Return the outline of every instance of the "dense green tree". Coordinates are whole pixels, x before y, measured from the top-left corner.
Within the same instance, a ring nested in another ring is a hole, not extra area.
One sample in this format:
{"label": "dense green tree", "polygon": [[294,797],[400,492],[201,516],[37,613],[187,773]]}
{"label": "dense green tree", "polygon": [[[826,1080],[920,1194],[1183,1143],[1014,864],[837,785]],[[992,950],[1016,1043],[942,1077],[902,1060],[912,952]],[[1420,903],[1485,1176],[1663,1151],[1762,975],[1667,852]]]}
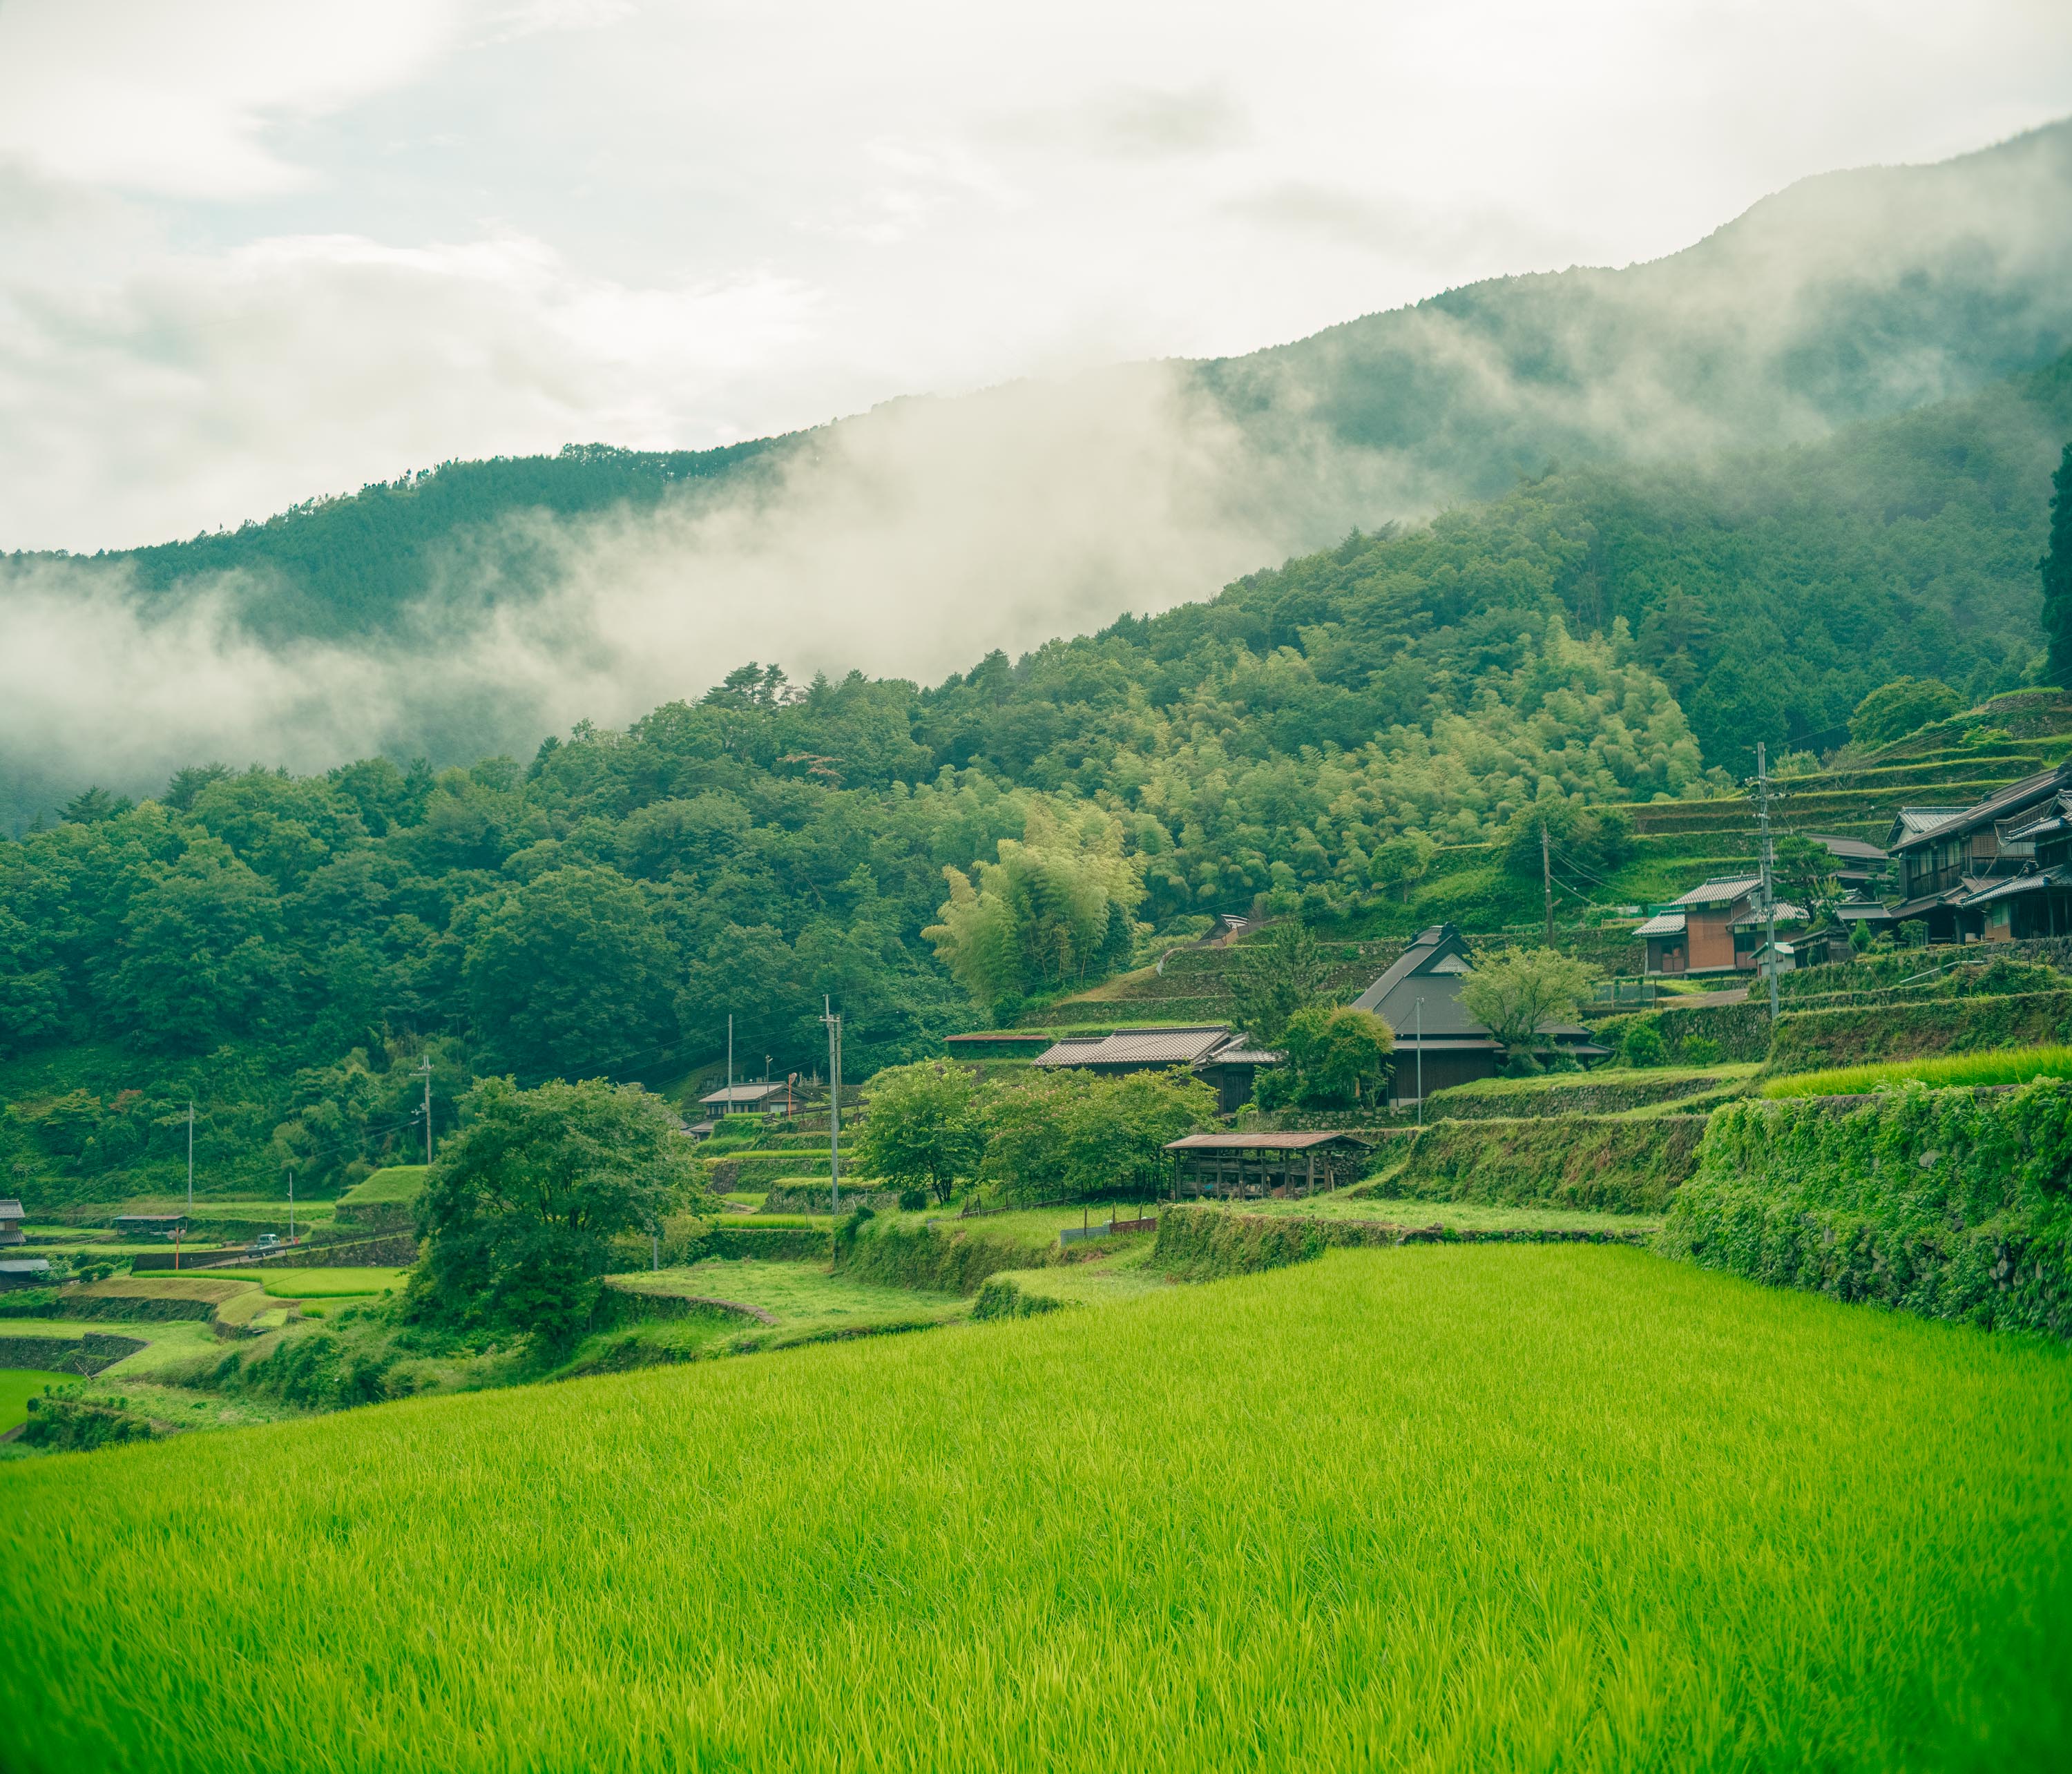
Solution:
{"label": "dense green tree", "polygon": [[1153,1196],[1170,1169],[1167,1142],[1211,1123],[1216,1114],[1216,1094],[1208,1085],[1181,1069],[1106,1078],[1068,1070],[1029,1078],[994,1092],[985,1102],[987,1146],[982,1171],[1009,1201],[1031,1202],[1115,1194]]}
{"label": "dense green tree", "polygon": [[1312,1004],[1290,1017],[1279,1042],[1287,1055],[1285,1066],[1260,1072],[1258,1082],[1260,1106],[1271,1109],[1291,1103],[1311,1107],[1356,1106],[1376,1096],[1388,1077],[1394,1042],[1392,1031],[1379,1016],[1349,1007]]}
{"label": "dense green tree", "polygon": [[563,1348],[592,1322],[615,1235],[650,1230],[674,1206],[695,1204],[699,1194],[689,1149],[666,1104],[637,1087],[594,1080],[521,1090],[506,1079],[485,1079],[463,1104],[464,1124],[435,1163],[417,1211],[424,1252],[406,1300],[406,1311],[421,1320],[522,1336],[548,1348]]}
{"label": "dense green tree", "polygon": [[1597,977],[1594,967],[1553,950],[1515,948],[1482,957],[1462,982],[1458,995],[1460,1003],[1516,1056],[1535,1046],[1536,1032],[1547,1024],[1573,1020],[1580,1002]]}
{"label": "dense green tree", "polygon": [[678,963],[674,948],[639,888],[607,869],[576,866],[556,869],[515,889],[483,916],[467,945],[463,975],[473,1022],[488,1063],[534,1078],[593,1074],[654,1061],[676,1039],[673,995]]}
{"label": "dense green tree", "polygon": [[871,1080],[855,1160],[859,1174],[902,1188],[931,1190],[939,1202],[948,1202],[958,1180],[975,1177],[985,1148],[986,1131],[980,1088],[969,1070],[939,1060],[886,1069]]}
{"label": "dense green tree", "polygon": [[286,1019],[291,978],[290,957],[280,942],[284,924],[278,900],[269,883],[237,859],[220,840],[197,837],[175,863],[151,868],[130,901],[122,923],[119,960],[106,995],[114,1016],[145,1046],[166,1052],[198,1052]]}
{"label": "dense green tree", "polygon": [[1067,822],[1041,800],[1030,803],[1022,840],[999,840],[997,861],[976,864],[976,882],[957,868],[945,869],[952,897],[938,910],[939,922],[923,933],[975,1003],[989,1006],[1011,996],[1085,982],[1127,959],[1133,939],[1132,914],[1143,896],[1136,868],[1124,853],[1121,826],[1092,811]]}
{"label": "dense green tree", "polygon": [[1872,747],[1885,745],[1930,723],[1944,719],[1960,710],[1963,702],[1955,690],[1938,680],[1903,677],[1885,684],[1867,695],[1852,712],[1849,724],[1850,737],[1857,744]]}
{"label": "dense green tree", "polygon": [[1278,1043],[1292,1016],[1317,1002],[1326,988],[1331,966],[1300,911],[1270,924],[1264,933],[1238,946],[1230,976],[1235,1020],[1253,1040],[1269,1046]]}
{"label": "dense green tree", "polygon": [[2047,647],[2047,671],[2051,684],[2072,688],[2072,442],[2065,448],[2053,478],[2048,544],[2040,566],[2042,584],[2042,624]]}

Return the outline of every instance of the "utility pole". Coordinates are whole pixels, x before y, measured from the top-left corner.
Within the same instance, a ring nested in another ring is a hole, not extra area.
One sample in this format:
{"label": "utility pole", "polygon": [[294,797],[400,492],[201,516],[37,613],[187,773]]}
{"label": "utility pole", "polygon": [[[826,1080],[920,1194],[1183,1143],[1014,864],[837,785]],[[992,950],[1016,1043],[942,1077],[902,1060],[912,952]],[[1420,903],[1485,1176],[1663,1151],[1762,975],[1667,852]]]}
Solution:
{"label": "utility pole", "polygon": [[433,1067],[427,1053],[423,1058],[421,1072],[424,1081],[423,1111],[426,1138],[426,1163],[428,1168],[433,1162],[433,1148],[431,1086]]}
{"label": "utility pole", "polygon": [[830,1115],[831,1202],[833,1211],[839,1213],[840,1153],[839,1150],[841,1045],[841,1017],[831,1011],[831,1000],[824,997],[824,1022],[828,1031],[831,1084]]}
{"label": "utility pole", "polygon": [[1774,855],[1770,817],[1771,790],[1766,767],[1766,747],[1760,741],[1757,744],[1759,827],[1762,841],[1761,886],[1766,928],[1766,947],[1763,959],[1767,975],[1770,1015],[1773,1024],[1779,1015],[1778,961],[1775,945],[1775,904],[1773,876]]}
{"label": "utility pole", "polygon": [[1415,1001],[1415,1016],[1416,1056],[1416,1126],[1421,1130],[1423,1094],[1422,1073],[1421,1012],[1424,999],[1419,996]]}
{"label": "utility pole", "polygon": [[727,1020],[727,1057],[726,1094],[723,1113],[732,1113],[734,1107],[733,1099],[734,1077],[734,1016],[730,1012]]}
{"label": "utility pole", "polygon": [[290,1241],[291,1244],[295,1242],[295,1230],[294,1183],[294,1174],[291,1168],[287,1172],[288,1190],[288,1203],[290,1209]]}
{"label": "utility pole", "polygon": [[1551,850],[1548,832],[1544,815],[1541,823],[1541,843],[1545,914],[1545,946],[1550,949],[1554,946],[1553,898],[1551,876]]}
{"label": "utility pole", "polygon": [[191,1098],[187,1112],[187,1207],[191,1214],[193,1205],[195,1105]]}

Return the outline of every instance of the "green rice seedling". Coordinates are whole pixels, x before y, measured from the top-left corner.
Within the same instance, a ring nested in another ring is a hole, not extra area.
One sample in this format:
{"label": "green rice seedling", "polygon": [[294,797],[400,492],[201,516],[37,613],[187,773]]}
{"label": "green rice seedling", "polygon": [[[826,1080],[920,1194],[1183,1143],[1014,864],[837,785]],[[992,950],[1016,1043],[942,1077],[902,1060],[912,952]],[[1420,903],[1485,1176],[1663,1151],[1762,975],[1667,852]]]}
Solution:
{"label": "green rice seedling", "polygon": [[2008,1049],[1980,1053],[1936,1056],[1825,1070],[1771,1079],[1762,1085],[1762,1095],[1771,1098],[1867,1094],[1881,1087],[1918,1080],[1935,1088],[2017,1085],[2037,1078],[2072,1078],[2072,1046],[2051,1045]]}
{"label": "green rice seedling", "polygon": [[0,1706],[10,1770],[1030,1769],[1860,1769],[2064,1767],[2072,1746],[2072,1362],[2063,1350],[1758,1286],[1621,1248],[1434,1248],[1335,1253],[1295,1269],[1032,1318],[491,1393],[409,1399],[323,1418],[0,1466]]}
{"label": "green rice seedling", "polygon": [[0,1368],[0,1434],[3,1434],[25,1422],[27,1414],[27,1402],[61,1378],[49,1372]]}

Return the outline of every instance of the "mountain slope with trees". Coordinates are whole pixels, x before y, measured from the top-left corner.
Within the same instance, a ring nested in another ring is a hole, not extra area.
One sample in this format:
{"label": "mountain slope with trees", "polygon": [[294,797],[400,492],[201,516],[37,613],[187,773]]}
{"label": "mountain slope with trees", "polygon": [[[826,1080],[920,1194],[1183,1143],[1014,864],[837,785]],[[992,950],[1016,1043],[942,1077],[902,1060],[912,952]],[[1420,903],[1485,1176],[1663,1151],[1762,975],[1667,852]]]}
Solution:
{"label": "mountain slope with trees", "polygon": [[1570,855],[1609,864],[1622,828],[1609,804],[1709,794],[1741,768],[1740,745],[1814,737],[1895,677],[1943,678],[1975,697],[2041,672],[2040,581],[2054,469],[2072,428],[2072,359],[1956,402],[1856,427],[1823,442],[1692,468],[1576,468],[1407,531],[1365,536],[1237,581],[1216,598],[979,664],[932,688],[860,676],[794,687],[773,667],[745,665],[698,701],[667,704],[621,731],[581,725],[532,756],[441,770],[372,758],[313,777],[197,764],[141,806],[84,786],[58,822],[0,848],[0,1153],[21,1193],[48,1202],[176,1182],[192,1095],[204,1178],[248,1187],[294,1167],[304,1190],[323,1191],[422,1140],[411,1117],[429,1060],[440,1126],[473,1076],[668,1078],[720,1052],[730,1013],[744,1072],[810,1068],[820,1057],[824,999],[845,1011],[852,1072],[926,1057],[943,1035],[1087,982],[1262,895],[1327,917],[1393,897],[1442,844],[1525,844],[1546,822]]}

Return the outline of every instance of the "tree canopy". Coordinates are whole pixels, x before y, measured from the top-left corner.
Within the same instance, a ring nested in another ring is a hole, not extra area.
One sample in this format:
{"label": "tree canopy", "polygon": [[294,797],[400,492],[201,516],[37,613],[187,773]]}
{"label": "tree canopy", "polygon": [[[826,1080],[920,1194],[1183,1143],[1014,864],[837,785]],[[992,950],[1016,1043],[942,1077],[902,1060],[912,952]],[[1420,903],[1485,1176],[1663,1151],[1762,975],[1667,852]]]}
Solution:
{"label": "tree canopy", "polygon": [[598,1303],[612,1238],[655,1227],[670,1206],[702,1197],[688,1145],[666,1105],[636,1086],[553,1082],[530,1090],[495,1078],[479,1083],[464,1103],[465,1124],[437,1159],[417,1209],[425,1254],[413,1281],[406,1309],[425,1320],[519,1335],[557,1347],[588,1328]]}

